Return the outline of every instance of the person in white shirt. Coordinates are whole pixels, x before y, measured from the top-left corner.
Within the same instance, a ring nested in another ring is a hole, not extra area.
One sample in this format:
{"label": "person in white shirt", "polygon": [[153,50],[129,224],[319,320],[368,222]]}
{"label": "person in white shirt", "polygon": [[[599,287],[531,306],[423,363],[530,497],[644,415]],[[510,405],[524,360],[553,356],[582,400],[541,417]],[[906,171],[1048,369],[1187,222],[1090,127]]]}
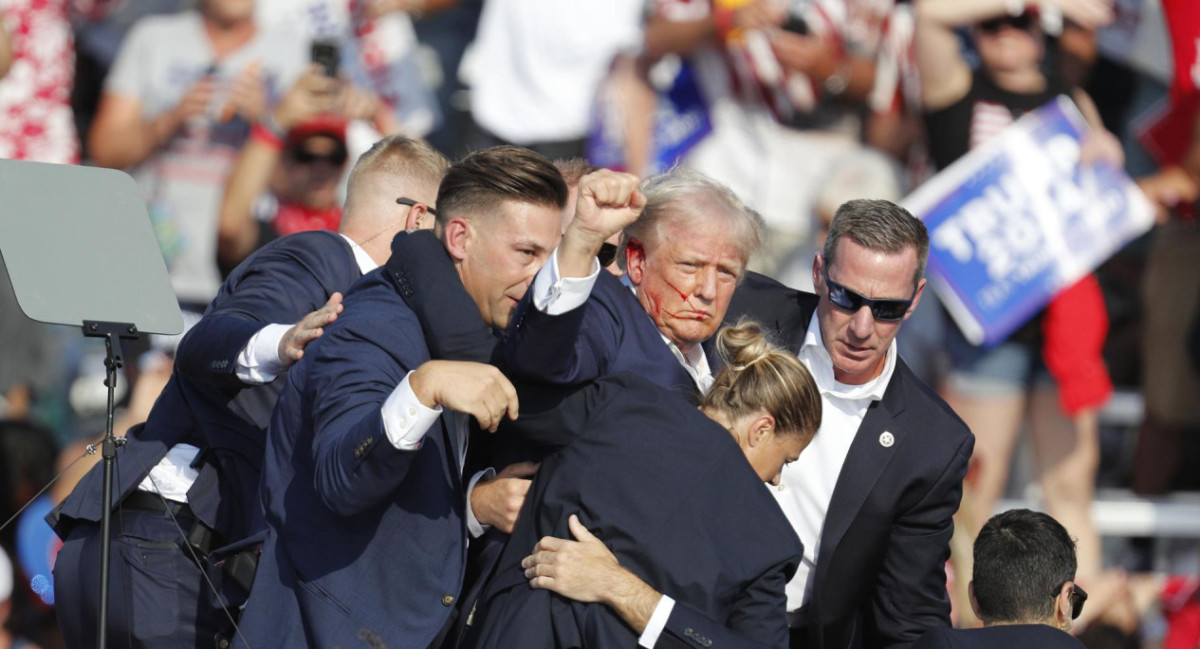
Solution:
{"label": "person in white shirt", "polygon": [[822,253],[815,257],[811,271],[816,295],[792,290],[762,276],[749,276],[735,296],[728,317],[751,316],[775,330],[812,373],[821,392],[823,415],[820,431],[798,461],[784,468],[777,499],[805,545],[800,570],[788,585],[788,611],[793,647],[904,647],[930,628],[949,625],[949,605],[944,568],[967,464],[973,448],[973,435],[941,399],[914,375],[897,352],[895,336],[921,300],[929,241],[926,226],[901,207],[884,200],[852,200],[842,205],[834,216]]}

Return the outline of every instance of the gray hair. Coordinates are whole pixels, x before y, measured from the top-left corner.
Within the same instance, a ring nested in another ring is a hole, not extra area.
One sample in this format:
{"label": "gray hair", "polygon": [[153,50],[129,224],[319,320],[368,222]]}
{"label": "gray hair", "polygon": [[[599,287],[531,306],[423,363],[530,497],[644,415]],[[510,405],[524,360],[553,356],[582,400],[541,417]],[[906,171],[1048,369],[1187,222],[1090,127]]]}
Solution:
{"label": "gray hair", "polygon": [[913,278],[914,288],[923,276],[929,252],[929,239],[926,225],[901,206],[886,200],[857,199],[848,201],[839,207],[830,226],[823,252],[826,268],[834,264],[838,243],[843,237],[847,237],[871,251],[897,255],[912,246],[917,252],[918,262]]}
{"label": "gray hair", "polygon": [[761,216],[743,203],[741,199],[725,185],[693,169],[677,166],[663,173],[648,177],[642,181],[640,189],[647,201],[640,218],[624,230],[618,255],[619,266],[625,267],[626,249],[630,240],[637,239],[650,250],[660,244],[662,227],[667,224],[682,223],[699,218],[722,218],[728,223],[730,239],[736,242],[746,261],[760,248],[765,224]]}

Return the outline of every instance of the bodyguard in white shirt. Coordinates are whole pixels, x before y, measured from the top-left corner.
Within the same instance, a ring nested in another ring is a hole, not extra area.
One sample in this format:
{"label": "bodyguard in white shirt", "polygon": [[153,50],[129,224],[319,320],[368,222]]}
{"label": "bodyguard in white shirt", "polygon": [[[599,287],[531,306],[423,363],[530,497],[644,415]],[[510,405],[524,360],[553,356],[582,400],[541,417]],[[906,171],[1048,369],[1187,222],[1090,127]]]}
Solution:
{"label": "bodyguard in white shirt", "polygon": [[815,257],[812,270],[816,295],[791,290],[763,276],[750,275],[735,295],[727,319],[749,315],[775,330],[812,373],[822,394],[823,420],[819,432],[797,462],[785,467],[776,497],[806,548],[801,567],[788,586],[788,612],[793,648],[905,647],[930,628],[950,625],[944,568],[964,477],[975,439],[938,395],[916,377],[898,355],[894,337],[918,304],[926,282],[923,278],[929,243],[926,226],[898,205],[878,200],[852,200],[838,208],[823,251]]}

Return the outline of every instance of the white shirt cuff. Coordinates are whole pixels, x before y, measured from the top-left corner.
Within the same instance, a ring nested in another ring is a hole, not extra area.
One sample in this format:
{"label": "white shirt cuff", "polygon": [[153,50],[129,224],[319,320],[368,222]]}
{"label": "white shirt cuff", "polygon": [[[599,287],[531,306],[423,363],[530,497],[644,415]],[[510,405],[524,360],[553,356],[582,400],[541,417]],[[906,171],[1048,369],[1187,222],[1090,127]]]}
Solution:
{"label": "white shirt cuff", "polygon": [[590,275],[580,278],[561,278],[557,261],[557,248],[547,262],[535,277],[533,284],[533,305],[541,312],[551,315],[561,315],[581,306],[586,302],[597,279],[601,268],[598,259],[592,259],[592,269]]}
{"label": "white shirt cuff", "polygon": [[660,598],[645,628],[638,641],[639,646],[649,649],[653,649],[665,627],[668,620],[673,610],[674,600],[668,596],[664,594]]}
{"label": "white shirt cuff", "polygon": [[489,480],[496,475],[495,469],[490,467],[482,471],[476,473],[469,482],[466,492],[467,502],[466,500],[467,523],[468,530],[471,538],[479,538],[492,526],[488,525],[482,525],[478,520],[471,505],[471,495],[477,483],[482,479]]}
{"label": "white shirt cuff", "polygon": [[252,336],[236,359],[235,375],[244,383],[259,385],[271,382],[285,369],[278,350],[280,341],[292,325],[284,324],[270,324],[265,326]]}
{"label": "white shirt cuff", "polygon": [[392,445],[399,450],[410,451],[419,449],[426,433],[442,413],[442,407],[429,408],[423,405],[416,396],[410,385],[411,370],[386,400],[381,410],[385,432]]}

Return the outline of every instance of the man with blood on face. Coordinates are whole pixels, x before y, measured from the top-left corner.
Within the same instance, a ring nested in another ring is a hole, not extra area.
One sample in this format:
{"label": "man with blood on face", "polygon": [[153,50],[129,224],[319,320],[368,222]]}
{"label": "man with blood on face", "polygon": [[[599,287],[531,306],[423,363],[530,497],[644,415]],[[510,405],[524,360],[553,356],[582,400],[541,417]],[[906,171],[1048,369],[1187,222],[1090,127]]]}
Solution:
{"label": "man with blood on face", "polygon": [[[554,384],[577,385],[611,373],[634,371],[665,387],[704,392],[713,379],[708,350],[703,345],[719,328],[748,260],[760,244],[762,219],[723,185],[691,169],[678,168],[642,181],[639,194],[646,202],[639,219],[595,222],[577,215],[567,228],[560,246],[535,279],[530,294],[519,308],[503,350],[507,370],[516,375]],[[601,272],[596,256],[605,241],[624,229],[617,257],[627,274],[620,279]],[[580,193],[591,191],[583,182]]]}

